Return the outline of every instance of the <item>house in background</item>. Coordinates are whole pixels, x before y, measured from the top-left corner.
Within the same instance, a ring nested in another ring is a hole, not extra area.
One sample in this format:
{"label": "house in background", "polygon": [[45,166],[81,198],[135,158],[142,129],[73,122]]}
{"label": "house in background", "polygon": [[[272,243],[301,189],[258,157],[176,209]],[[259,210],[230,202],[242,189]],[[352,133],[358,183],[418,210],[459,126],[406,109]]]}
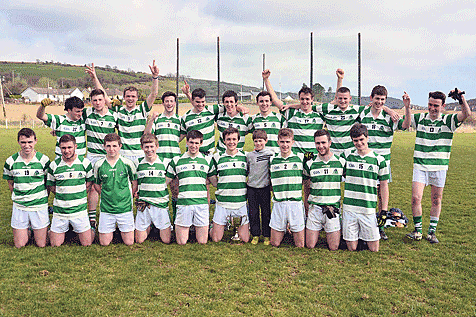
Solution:
{"label": "house in background", "polygon": [[[106,94],[111,98],[116,98],[117,96],[119,100],[123,100],[123,91],[119,90],[121,89],[113,88],[109,88],[111,89],[105,89]],[[89,96],[92,89],[91,88],[87,88],[82,90],[83,95],[85,100],[89,100]]]}
{"label": "house in background", "polygon": [[77,88],[59,89],[47,88],[29,87],[22,92],[21,95],[26,102],[41,102],[42,99],[48,98],[54,101],[64,102],[67,98],[75,96],[81,99],[84,97],[83,93]]}

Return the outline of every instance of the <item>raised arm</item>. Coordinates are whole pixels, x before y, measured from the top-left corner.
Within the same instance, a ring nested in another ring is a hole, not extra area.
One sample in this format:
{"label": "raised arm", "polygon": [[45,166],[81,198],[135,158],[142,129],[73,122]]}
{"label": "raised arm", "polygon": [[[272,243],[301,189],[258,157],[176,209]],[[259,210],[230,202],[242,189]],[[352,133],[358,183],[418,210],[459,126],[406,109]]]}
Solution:
{"label": "raised arm", "polygon": [[37,112],[36,117],[44,122],[45,122],[48,120],[47,116],[45,112],[47,106],[51,105],[53,102],[51,99],[47,98],[46,98],[42,100],[38,108]]}
{"label": "raised arm", "polygon": [[283,103],[277,96],[270,82],[269,78],[271,73],[269,69],[267,69],[262,72],[262,77],[264,81],[266,88],[266,90],[270,93],[272,101],[273,104],[280,110],[284,110],[286,109],[282,109],[285,107]]}
{"label": "raised arm", "polygon": [[407,129],[410,127],[411,122],[410,103],[411,101],[409,96],[404,90],[404,95],[402,96],[405,109],[405,115],[404,120],[402,124],[402,129],[406,130]]}
{"label": "raised arm", "polygon": [[149,65],[150,70],[152,75],[152,81],[153,79],[151,90],[151,92],[147,98],[146,102],[150,109],[153,105],[156,98],[158,94],[158,87],[159,69],[155,63],[154,59],[153,62],[152,66]]}
{"label": "raised arm", "polygon": [[185,85],[181,88],[182,91],[186,96],[189,100],[191,103],[192,99],[192,95],[190,91],[190,87],[186,80],[184,80]]}
{"label": "raised arm", "polygon": [[109,107],[111,103],[111,100],[107,94],[106,91],[100,82],[97,76],[95,69],[94,63],[91,63],[91,66],[86,66],[85,72],[89,75],[92,81],[95,88],[95,89],[99,89],[103,91],[105,95],[105,97],[106,105]]}
{"label": "raised arm", "polygon": [[149,133],[151,133],[153,125],[155,120],[159,115],[159,113],[154,111],[154,112],[151,113],[148,119],[146,126],[144,130],[144,134]]}
{"label": "raised arm", "polygon": [[336,89],[336,93],[333,101],[331,101],[331,104],[335,104],[337,101],[337,90],[341,87],[343,86],[344,72],[344,70],[339,68],[336,70],[337,82]]}
{"label": "raised arm", "polygon": [[[464,92],[463,94],[459,94],[461,100],[458,100],[460,104],[461,108],[461,111],[457,114],[457,118],[459,122],[462,122],[471,115],[471,110],[464,96]],[[450,93],[450,94],[454,92],[454,90],[453,89]]]}

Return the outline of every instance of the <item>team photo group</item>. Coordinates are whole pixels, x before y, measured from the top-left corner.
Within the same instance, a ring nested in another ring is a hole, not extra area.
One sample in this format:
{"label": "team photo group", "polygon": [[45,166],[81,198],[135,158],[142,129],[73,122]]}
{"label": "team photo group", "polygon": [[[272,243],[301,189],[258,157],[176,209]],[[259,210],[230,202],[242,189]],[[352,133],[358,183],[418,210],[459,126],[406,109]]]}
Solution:
{"label": "team photo group", "polygon": [[[343,85],[344,71],[337,69],[337,88],[334,100],[328,103],[315,103],[313,90],[305,86],[298,92],[299,104],[284,104],[272,88],[269,69],[261,73],[266,89],[256,95],[256,102],[259,112],[250,116],[248,108],[239,104],[236,91],[225,91],[219,105],[206,105],[206,91],[200,88],[193,89],[185,82],[182,90],[193,106],[182,116],[176,115],[177,95],[169,90],[161,96],[163,109],[161,113],[151,111],[159,91],[159,70],[154,61],[150,67],[152,82],[151,91],[144,102],[138,104],[139,90],[132,86],[124,89],[122,102],[107,95],[98,78],[93,64],[85,70],[95,86],[90,95],[91,107],[87,107],[79,97],[70,97],[64,101],[65,115],[48,114],[48,107],[54,102],[48,98],[41,101],[36,117],[51,129],[56,138],[55,158],[51,159],[34,149],[38,139],[31,128],[22,128],[16,137],[21,150],[7,158],[2,176],[8,183],[13,202],[11,222],[15,247],[24,247],[31,237],[38,247],[62,245],[70,228],[76,233],[81,245],[90,245],[97,239],[100,245],[107,246],[112,242],[117,227],[124,244],[143,243],[155,227],[163,243],[187,244],[193,230],[196,241],[201,244],[221,241],[233,218],[237,222],[237,237],[245,243],[279,246],[288,232],[297,247],[315,248],[321,231],[325,232],[328,250],[338,250],[343,239],[348,250],[355,251],[362,240],[370,251],[379,251],[379,241],[388,239],[384,230],[389,214],[389,184],[392,180],[391,151],[394,132],[413,128],[416,133],[414,153],[411,206],[414,230],[404,237],[410,241],[426,239],[431,243],[439,243],[436,235],[454,131],[472,114],[463,92],[455,89],[447,95],[460,103],[461,111],[450,114],[445,113],[446,94],[438,91],[428,93],[428,111],[412,114],[410,96],[404,92],[402,97],[405,110],[403,118],[386,106],[387,89],[379,84],[370,91],[370,105],[351,105],[351,91]],[[424,236],[422,225],[422,195],[427,184],[431,187],[430,223]],[[244,152],[246,134],[251,134],[253,151]],[[52,207],[47,206],[49,194],[55,195]],[[187,146],[183,154],[179,144],[184,138]],[[215,204],[214,213],[210,224],[210,204]],[[219,138],[215,147],[215,126],[218,130]],[[212,187],[216,188],[214,200],[210,196]]]}

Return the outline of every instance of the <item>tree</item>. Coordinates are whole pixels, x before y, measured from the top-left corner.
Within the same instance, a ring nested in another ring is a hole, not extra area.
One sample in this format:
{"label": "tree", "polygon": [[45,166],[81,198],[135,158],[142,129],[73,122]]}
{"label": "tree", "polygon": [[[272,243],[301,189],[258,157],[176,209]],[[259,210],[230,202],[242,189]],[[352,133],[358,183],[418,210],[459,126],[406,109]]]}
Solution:
{"label": "tree", "polygon": [[46,77],[41,77],[38,81],[37,86],[42,88],[46,88],[50,87],[53,88],[57,88],[57,82],[54,80],[50,78]]}
{"label": "tree", "polygon": [[325,88],[319,83],[315,83],[314,85],[313,83],[312,89],[314,93],[315,99],[317,101],[322,101],[324,96],[325,90]]}

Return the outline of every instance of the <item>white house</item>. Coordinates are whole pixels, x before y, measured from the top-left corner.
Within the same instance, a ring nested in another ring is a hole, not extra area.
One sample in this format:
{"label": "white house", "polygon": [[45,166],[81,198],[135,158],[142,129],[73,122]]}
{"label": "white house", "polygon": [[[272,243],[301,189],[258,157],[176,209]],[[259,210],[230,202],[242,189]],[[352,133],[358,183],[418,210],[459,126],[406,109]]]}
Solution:
{"label": "white house", "polygon": [[48,98],[54,101],[64,102],[67,98],[75,96],[81,99],[83,99],[84,96],[80,89],[76,88],[61,89],[45,88],[29,87],[21,93],[22,97],[26,100],[28,100],[31,102],[41,102],[42,99]]}

